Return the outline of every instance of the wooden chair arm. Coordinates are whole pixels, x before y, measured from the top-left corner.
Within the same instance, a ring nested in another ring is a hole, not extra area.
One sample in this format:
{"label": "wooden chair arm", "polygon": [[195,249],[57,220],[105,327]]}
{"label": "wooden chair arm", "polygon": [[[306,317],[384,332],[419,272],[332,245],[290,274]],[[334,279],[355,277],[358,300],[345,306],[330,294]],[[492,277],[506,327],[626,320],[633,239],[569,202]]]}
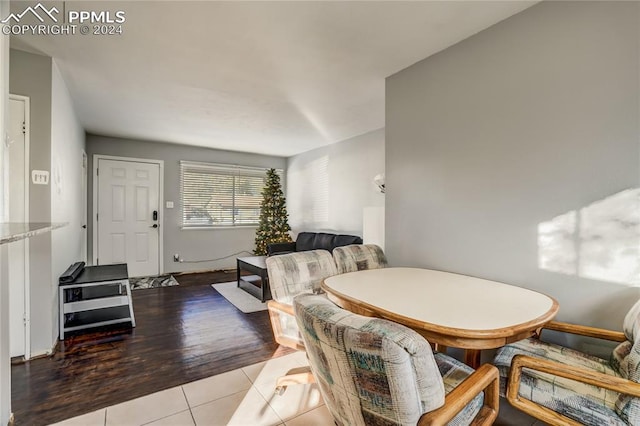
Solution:
{"label": "wooden chair arm", "polygon": [[485,392],[483,406],[472,422],[473,425],[491,425],[497,417],[499,408],[499,373],[496,367],[489,364],[484,364],[461,383],[446,396],[444,405],[436,410],[423,414],[418,422],[418,426],[435,425],[445,425],[451,421],[467,404],[483,391]]}
{"label": "wooden chair arm", "polygon": [[280,317],[283,314],[287,314],[294,317],[294,310],[292,305],[284,304],[270,299],[267,304],[270,320],[272,327],[274,338],[278,344],[287,347],[301,351],[305,350],[304,346],[302,341],[287,335],[283,331],[281,326]]}
{"label": "wooden chair arm", "polygon": [[524,355],[516,355],[512,360],[507,389],[507,400],[515,407],[529,414],[550,424],[559,426],[568,425],[577,426],[581,424],[534,402],[519,396],[519,390],[521,379],[522,369],[526,368],[537,371],[566,378],[598,387],[637,397],[640,397],[640,384],[629,380],[553,361]]}
{"label": "wooden chair arm", "polygon": [[267,308],[270,310],[274,310],[283,312],[288,314],[292,316],[295,316],[293,305],[281,303],[277,301],[273,300],[269,300],[267,303]]}
{"label": "wooden chair arm", "polygon": [[601,339],[618,342],[622,342],[627,340],[625,335],[621,332],[586,326],[554,321],[550,321],[543,326],[543,329],[551,330],[573,334],[589,337]]}

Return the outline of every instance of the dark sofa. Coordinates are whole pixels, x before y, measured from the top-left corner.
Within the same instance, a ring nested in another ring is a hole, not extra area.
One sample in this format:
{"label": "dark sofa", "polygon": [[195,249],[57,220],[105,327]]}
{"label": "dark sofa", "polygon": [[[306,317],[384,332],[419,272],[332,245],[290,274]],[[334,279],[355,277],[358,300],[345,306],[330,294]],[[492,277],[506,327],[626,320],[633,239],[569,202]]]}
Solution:
{"label": "dark sofa", "polygon": [[362,238],[358,236],[348,235],[340,235],[328,233],[302,232],[297,237],[296,242],[286,243],[280,243],[270,244],[267,246],[268,256],[273,255],[312,250],[319,249],[323,249],[330,252],[337,247],[355,244],[363,244]]}

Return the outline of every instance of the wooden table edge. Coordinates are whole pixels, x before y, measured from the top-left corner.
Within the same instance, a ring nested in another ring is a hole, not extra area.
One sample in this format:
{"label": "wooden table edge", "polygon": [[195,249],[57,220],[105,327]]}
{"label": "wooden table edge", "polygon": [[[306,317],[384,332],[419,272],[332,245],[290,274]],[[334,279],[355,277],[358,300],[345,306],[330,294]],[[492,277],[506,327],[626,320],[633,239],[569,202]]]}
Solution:
{"label": "wooden table edge", "polygon": [[358,314],[386,319],[412,328],[432,343],[436,343],[466,349],[490,349],[497,348],[509,343],[529,337],[544,325],[555,317],[559,309],[559,304],[554,298],[543,293],[537,292],[547,297],[552,301],[552,305],[547,312],[532,320],[517,325],[490,330],[471,330],[442,326],[413,319],[374,306],[343,294],[328,286],[323,279],[321,286],[330,300],[343,308]]}

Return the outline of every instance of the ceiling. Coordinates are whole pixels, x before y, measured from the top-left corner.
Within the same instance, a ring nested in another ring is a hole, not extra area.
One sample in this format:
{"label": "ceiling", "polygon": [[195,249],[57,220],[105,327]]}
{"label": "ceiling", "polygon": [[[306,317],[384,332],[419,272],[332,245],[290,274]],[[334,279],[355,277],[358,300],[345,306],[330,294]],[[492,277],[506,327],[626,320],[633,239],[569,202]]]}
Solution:
{"label": "ceiling", "polygon": [[[285,156],[289,156],[381,128],[385,125],[385,78],[530,6],[532,2],[502,1],[358,2],[218,2],[196,1],[74,2],[66,1],[66,10],[124,10],[126,18],[122,35],[12,36],[11,47],[49,55],[54,58],[67,84],[81,123],[90,133]],[[12,1],[12,11],[24,9],[24,4]]]}

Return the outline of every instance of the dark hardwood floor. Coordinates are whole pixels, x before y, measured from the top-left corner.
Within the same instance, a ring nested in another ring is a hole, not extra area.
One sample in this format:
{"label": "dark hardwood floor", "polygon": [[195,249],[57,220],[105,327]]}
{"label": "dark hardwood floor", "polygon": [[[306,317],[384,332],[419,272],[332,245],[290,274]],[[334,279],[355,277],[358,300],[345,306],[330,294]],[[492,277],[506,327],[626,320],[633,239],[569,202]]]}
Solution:
{"label": "dark hardwood floor", "polygon": [[235,273],[219,271],[211,273],[175,275],[181,286],[133,291],[133,298],[137,327],[133,329],[114,326],[87,333],[76,333],[59,344],[56,352],[53,356],[12,366],[12,407],[17,425],[44,425],[162,390],[255,363],[292,352],[274,342],[267,311],[244,314],[223,298],[210,284],[235,280]]}

